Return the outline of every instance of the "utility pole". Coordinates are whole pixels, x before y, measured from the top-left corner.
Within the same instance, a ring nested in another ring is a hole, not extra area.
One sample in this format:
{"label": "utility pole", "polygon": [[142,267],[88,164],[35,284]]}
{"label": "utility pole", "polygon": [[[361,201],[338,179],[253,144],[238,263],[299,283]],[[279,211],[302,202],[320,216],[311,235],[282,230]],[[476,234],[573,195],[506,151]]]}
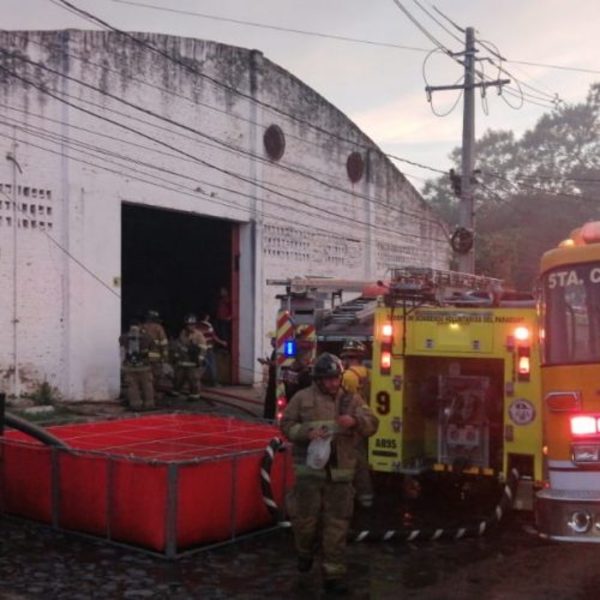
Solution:
{"label": "utility pole", "polygon": [[22,170],[16,158],[17,149],[16,134],[16,130],[13,136],[12,150],[6,154],[6,159],[12,163],[12,187],[13,251],[13,316],[12,320],[13,328],[13,395],[16,400],[20,397],[20,385],[18,369],[18,276],[18,213],[17,174],[17,170],[22,174]]}
{"label": "utility pole", "polygon": [[475,88],[499,87],[511,83],[510,79],[502,79],[491,81],[475,82],[475,73],[476,53],[474,27],[468,27],[465,31],[465,51],[454,56],[464,55],[464,81],[462,85],[433,86],[426,86],[426,92],[429,99],[433,91],[454,90],[464,90],[463,109],[462,158],[462,172],[460,176],[454,174],[453,169],[450,173],[451,181],[456,194],[460,198],[459,213],[459,225],[452,238],[452,248],[458,256],[459,271],[467,273],[474,273],[474,189],[475,179],[474,175],[475,153]]}

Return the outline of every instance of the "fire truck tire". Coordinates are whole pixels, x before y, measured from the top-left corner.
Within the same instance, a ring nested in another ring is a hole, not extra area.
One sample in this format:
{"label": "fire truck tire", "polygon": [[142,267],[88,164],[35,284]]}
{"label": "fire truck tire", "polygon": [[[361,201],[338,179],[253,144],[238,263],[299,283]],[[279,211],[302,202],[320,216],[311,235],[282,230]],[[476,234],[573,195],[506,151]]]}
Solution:
{"label": "fire truck tire", "polygon": [[[486,518],[446,528],[433,527],[416,529],[392,529],[351,531],[349,535],[349,541],[354,542],[377,541],[392,542],[390,541],[410,542],[421,540],[435,541],[442,538],[459,540],[465,537],[480,537],[499,523],[503,517],[512,507],[519,480],[519,473],[513,467],[503,488],[502,494],[493,511]],[[284,443],[281,439],[276,437],[271,440],[265,449],[261,465],[261,486],[263,501],[279,527],[290,527],[291,523],[285,519],[284,512],[278,507],[273,495],[270,475],[275,453],[282,450]]]}
{"label": "fire truck tire", "polygon": [[47,445],[67,449],[69,448],[69,446],[49,432],[42,428],[28,421],[8,412],[6,412],[4,416],[5,424],[26,434],[38,440]]}
{"label": "fire truck tire", "polygon": [[273,494],[271,480],[271,470],[276,452],[282,451],[284,447],[284,443],[282,439],[276,437],[271,439],[264,452],[261,464],[260,475],[262,498],[269,512],[272,516],[276,524],[281,527],[290,527],[290,522],[285,519],[284,511],[278,507]]}
{"label": "fire truck tire", "polygon": [[411,542],[419,540],[435,541],[441,538],[457,540],[466,537],[480,537],[500,522],[502,518],[512,507],[520,475],[516,469],[512,469],[504,486],[501,498],[492,513],[483,519],[448,528],[394,529],[376,531],[372,530],[352,531],[349,540],[354,542],[373,541],[390,541]]}

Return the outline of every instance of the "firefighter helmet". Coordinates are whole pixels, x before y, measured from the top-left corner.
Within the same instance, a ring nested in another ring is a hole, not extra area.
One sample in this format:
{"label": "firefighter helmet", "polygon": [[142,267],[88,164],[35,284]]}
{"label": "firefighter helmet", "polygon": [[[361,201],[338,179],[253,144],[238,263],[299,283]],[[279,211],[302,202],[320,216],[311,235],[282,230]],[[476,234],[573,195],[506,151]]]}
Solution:
{"label": "firefighter helmet", "polygon": [[156,322],[158,322],[160,318],[160,315],[158,311],[153,309],[149,309],[146,314],[146,320]]}
{"label": "firefighter helmet", "polygon": [[365,357],[367,353],[365,345],[361,342],[357,340],[348,340],[344,345],[341,352],[341,357]]}
{"label": "firefighter helmet", "polygon": [[315,380],[331,377],[341,377],[343,372],[343,366],[341,360],[335,355],[328,353],[323,353],[317,357],[313,367],[312,375]]}
{"label": "firefighter helmet", "polygon": [[186,315],[184,319],[184,323],[187,325],[188,324],[196,324],[197,322],[197,318],[195,314],[189,313],[191,314]]}

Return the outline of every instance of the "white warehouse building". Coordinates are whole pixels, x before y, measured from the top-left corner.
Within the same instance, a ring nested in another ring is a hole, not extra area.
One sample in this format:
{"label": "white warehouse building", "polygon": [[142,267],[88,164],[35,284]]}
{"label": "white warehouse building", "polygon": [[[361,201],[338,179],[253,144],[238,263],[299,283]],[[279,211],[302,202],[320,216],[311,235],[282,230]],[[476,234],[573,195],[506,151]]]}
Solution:
{"label": "white warehouse building", "polygon": [[396,264],[448,268],[450,253],[443,226],[401,172],[351,120],[297,78],[256,51],[200,40],[161,35],[68,30],[64,31],[0,33],[0,143],[4,160],[0,160],[0,323],[3,333],[0,345],[0,390],[28,394],[47,383],[68,400],[115,398],[121,385],[118,337],[130,318],[149,309],[159,310],[171,335],[176,335],[186,312],[213,311],[219,289],[228,288],[232,299],[232,380],[251,384],[258,376],[256,359],[266,352],[266,332],[274,327],[278,289],[267,285],[267,279],[309,276],[375,280]]}

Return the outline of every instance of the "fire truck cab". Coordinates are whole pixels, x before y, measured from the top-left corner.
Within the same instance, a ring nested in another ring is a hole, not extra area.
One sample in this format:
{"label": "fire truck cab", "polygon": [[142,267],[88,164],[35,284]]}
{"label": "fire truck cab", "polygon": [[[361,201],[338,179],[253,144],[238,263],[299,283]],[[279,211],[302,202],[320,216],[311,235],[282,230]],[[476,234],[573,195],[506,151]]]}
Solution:
{"label": "fire truck cab", "polygon": [[385,293],[379,297],[375,311],[371,384],[371,405],[380,421],[378,433],[369,440],[369,458],[372,471],[417,476],[433,472],[459,472],[467,476],[504,478],[511,468],[516,467],[521,479],[515,508],[532,509],[534,490],[542,479],[541,444],[540,381],[534,296],[503,292],[500,280],[460,273],[422,268],[394,269]]}

